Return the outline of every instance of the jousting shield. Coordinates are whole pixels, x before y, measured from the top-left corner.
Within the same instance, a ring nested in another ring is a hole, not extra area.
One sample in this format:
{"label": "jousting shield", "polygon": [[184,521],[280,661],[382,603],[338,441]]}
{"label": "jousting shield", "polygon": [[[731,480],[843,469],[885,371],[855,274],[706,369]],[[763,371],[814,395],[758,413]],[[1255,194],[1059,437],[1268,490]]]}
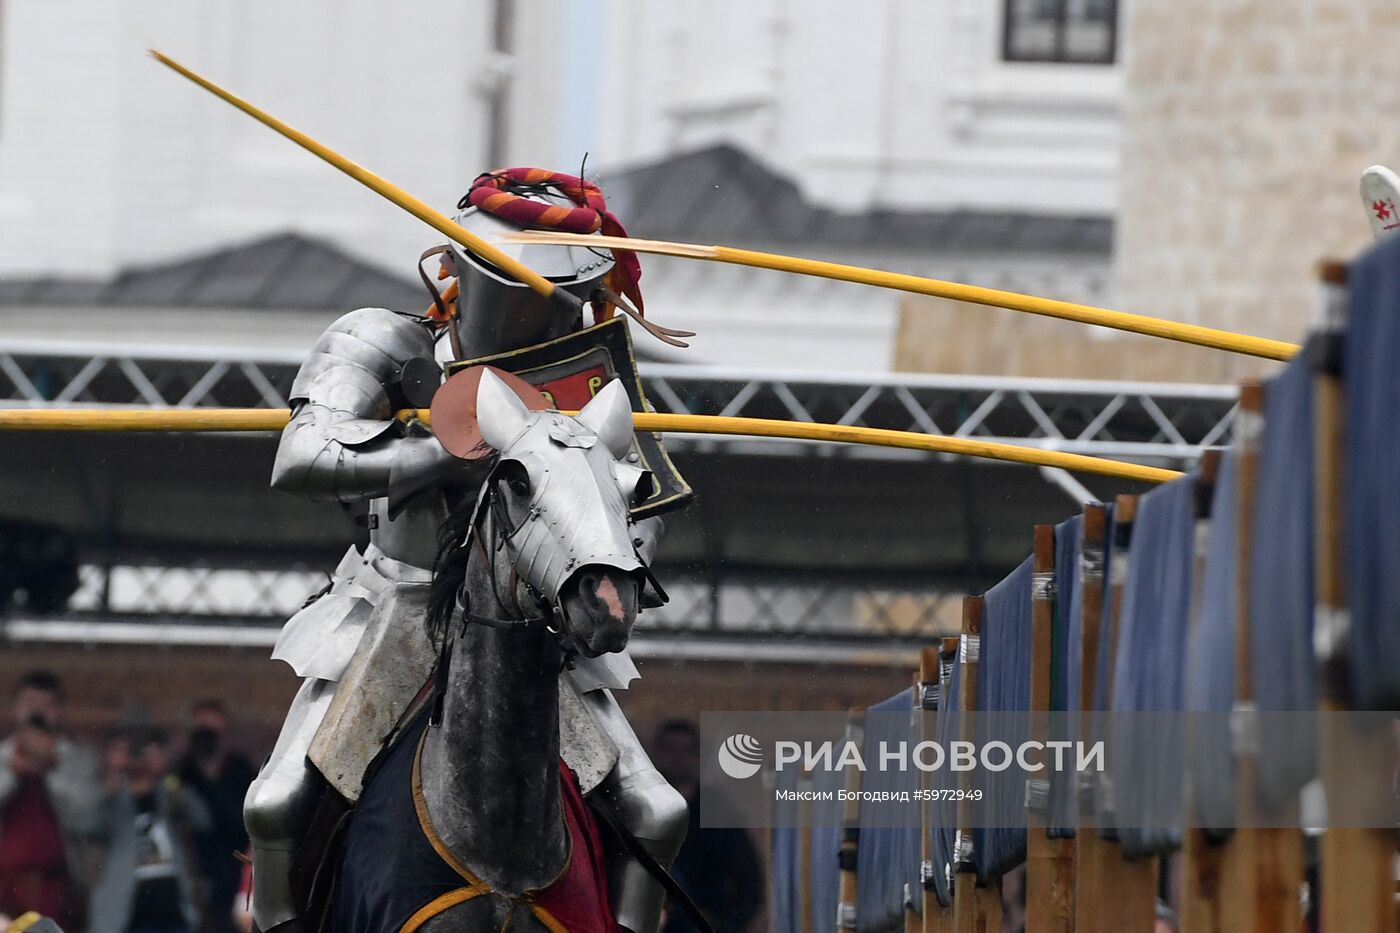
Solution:
{"label": "jousting shield", "polygon": [[[624,318],[617,318],[548,342],[513,351],[447,364],[448,377],[433,400],[432,421],[435,435],[452,454],[474,460],[489,453],[475,426],[474,408],[475,390],[483,366],[497,370],[531,409],[579,410],[612,379],[621,379],[634,413],[649,410],[637,369],[627,324]],[[642,518],[681,508],[693,498],[693,491],[668,457],[659,434],[635,432],[633,446],[637,465],[651,472],[654,482],[651,494],[632,510],[635,517]]]}

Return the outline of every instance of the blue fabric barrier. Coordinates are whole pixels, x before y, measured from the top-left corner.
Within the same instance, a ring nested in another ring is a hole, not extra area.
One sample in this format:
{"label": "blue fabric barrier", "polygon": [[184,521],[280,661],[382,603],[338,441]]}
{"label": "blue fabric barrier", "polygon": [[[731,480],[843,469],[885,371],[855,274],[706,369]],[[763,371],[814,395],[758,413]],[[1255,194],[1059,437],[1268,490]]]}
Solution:
{"label": "blue fabric barrier", "polygon": [[[1076,590],[1079,586],[1079,554],[1082,536],[1082,515],[1077,515],[1055,527],[1055,615],[1052,642],[1053,659],[1051,709],[1058,714],[1077,710],[1079,705],[1079,661],[1080,643],[1076,637],[1081,628],[1072,622],[1074,618]],[[1071,774],[1057,775],[1051,779],[1050,812],[1047,821],[1047,834],[1053,838],[1069,838],[1075,835],[1074,780]],[[1051,716],[1052,739],[1070,739],[1075,718],[1063,715]]]}
{"label": "blue fabric barrier", "polygon": [[[903,928],[905,885],[912,883],[911,893],[919,891],[918,869],[921,858],[921,828],[918,803],[912,795],[919,787],[921,772],[911,767],[908,771],[880,768],[880,743],[892,749],[902,742],[913,744],[913,692],[910,688],[869,708],[866,715],[862,753],[867,765],[860,789],[873,792],[907,792],[911,795],[907,806],[908,816],[903,827],[874,826],[875,820],[865,818],[865,812],[876,806],[888,815],[890,802],[876,804],[863,802],[857,864],[857,930],[861,933],[874,933]],[[914,899],[916,905],[922,903],[917,894]]]}
{"label": "blue fabric barrier", "polygon": [[[951,890],[948,874],[952,869],[954,840],[956,828],[956,802],[937,798],[929,804],[930,837],[935,893],[940,903],[945,906],[951,905]],[[937,714],[937,741],[945,746],[958,736],[960,710],[961,664],[953,663],[951,676],[942,683],[940,707]],[[958,776],[946,767],[934,772],[932,785],[935,790],[946,791],[956,788]]]}
{"label": "blue fabric barrier", "polygon": [[[802,894],[801,859],[801,830],[795,826],[778,826],[771,830],[770,879],[772,933],[801,933],[802,912],[800,902]],[[780,790],[796,791],[799,781],[798,769],[788,768],[777,772],[776,788]]]}
{"label": "blue fabric barrier", "polygon": [[[979,713],[1024,712],[1030,709],[1031,613],[1032,560],[1028,557],[1020,566],[986,593],[980,648],[977,691]],[[973,857],[980,882],[993,880],[1024,861],[1026,848],[1026,821],[1023,774],[1016,767],[997,772],[982,772],[986,828],[973,828]],[[1028,735],[1030,715],[1026,714],[1018,735],[1004,737],[1014,750]],[[979,735],[979,746],[986,741]]]}
{"label": "blue fabric barrier", "polygon": [[[812,788],[819,798],[812,802],[812,830],[810,836],[810,874],[808,892],[814,926],[818,929],[834,929],[839,899],[839,855],[843,804],[836,799],[839,791],[845,787],[845,775],[837,770],[818,769],[812,773]],[[822,792],[830,792],[831,800],[819,799]]]}
{"label": "blue fabric barrier", "polygon": [[[1108,693],[1108,684],[1113,663],[1112,648],[1109,627],[1111,608],[1110,590],[1114,572],[1115,540],[1119,532],[1118,523],[1114,520],[1112,507],[1110,505],[1106,524],[1103,575],[1104,593],[1102,603],[1096,659],[1092,710],[1103,711],[1111,708],[1111,698]],[[1082,639],[1082,629],[1076,635]],[[1077,674],[1082,678],[1082,670]]]}
{"label": "blue fabric barrier", "polygon": [[[1182,710],[1194,564],[1194,476],[1186,476],[1160,486],[1139,498],[1120,616],[1112,705],[1115,714]],[[1116,821],[1125,854],[1136,856],[1168,853],[1180,845],[1182,823],[1185,733],[1181,716],[1161,717],[1160,728],[1144,728],[1140,720],[1116,716],[1112,768]]]}
{"label": "blue fabric barrier", "polygon": [[1347,597],[1352,623],[1350,649],[1351,706],[1359,709],[1400,710],[1400,572],[1400,433],[1395,422],[1400,412],[1400,241],[1391,236],[1375,246],[1351,266],[1349,319],[1344,351],[1344,378],[1346,383],[1345,498],[1345,544],[1349,573]]}
{"label": "blue fabric barrier", "polygon": [[[1196,626],[1190,641],[1185,708],[1193,712],[1219,714],[1195,717],[1191,741],[1195,816],[1203,827],[1227,827],[1234,822],[1235,775],[1234,758],[1227,714],[1234,706],[1237,620],[1238,543],[1238,456],[1232,447],[1222,457],[1212,499],[1201,600]],[[1207,828],[1207,834],[1218,841],[1229,833]]]}
{"label": "blue fabric barrier", "polygon": [[[1111,630],[1112,582],[1116,569],[1128,557],[1120,551],[1121,543],[1118,539],[1123,530],[1115,519],[1114,506],[1108,506],[1104,542],[1102,580],[1102,594],[1096,651],[1094,662],[1094,682],[1090,711],[1094,714],[1082,720],[1088,722],[1088,734],[1076,737],[1079,741],[1090,742],[1106,735],[1109,725],[1107,712],[1111,707],[1111,696],[1108,689],[1113,661]],[[1097,821],[1097,830],[1102,836],[1116,838],[1112,816],[1101,793],[1102,789],[1096,780],[1094,784],[1093,810]],[[1077,614],[1082,606],[1083,592],[1081,585],[1079,594],[1080,604],[1075,607]],[[1079,626],[1078,637],[1082,640],[1082,617],[1075,622]],[[1078,676],[1083,677],[1085,673],[1081,669]]]}
{"label": "blue fabric barrier", "polygon": [[[1312,373],[1303,354],[1298,355],[1265,387],[1264,418],[1251,538],[1249,634],[1252,678],[1257,705],[1261,711],[1313,710],[1317,708],[1318,694],[1312,639],[1314,603],[1314,566]],[[1316,733],[1300,734],[1292,727],[1287,735],[1270,735],[1272,719],[1261,720],[1258,789],[1262,805],[1273,808],[1289,803],[1317,771]]]}

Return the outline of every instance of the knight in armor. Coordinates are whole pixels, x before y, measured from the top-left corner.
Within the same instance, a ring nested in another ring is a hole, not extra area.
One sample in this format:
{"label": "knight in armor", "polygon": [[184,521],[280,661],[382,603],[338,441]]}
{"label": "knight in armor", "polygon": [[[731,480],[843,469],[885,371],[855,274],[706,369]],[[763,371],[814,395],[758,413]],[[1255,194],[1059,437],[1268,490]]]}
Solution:
{"label": "knight in armor", "polygon": [[[303,679],[275,746],[246,797],[244,815],[254,855],[253,917],[259,931],[289,933],[302,929],[293,875],[298,853],[328,792],[353,804],[371,759],[431,672],[436,653],[424,629],[424,608],[442,527],[452,504],[476,496],[485,467],[449,454],[420,422],[396,420],[396,410],[423,405],[441,380],[443,363],[515,350],[566,335],[584,326],[579,313],[541,296],[463,249],[440,247],[443,271],[456,279],[424,315],[365,307],[340,317],[320,336],[295,378],[289,398],[293,415],[280,440],[271,481],[276,489],[363,509],[369,544],[346,551],[327,589],[288,620],[272,652]],[[578,715],[562,717],[561,744],[586,793],[606,794],[632,833],[661,864],[669,866],[688,828],[687,803],[655,770],[612,695],[639,675],[626,651],[577,662],[562,674]],[[458,206],[457,223],[488,240],[529,226],[619,234],[595,185],[531,168],[484,174]],[[615,304],[634,312],[640,306],[635,255],[574,247],[530,244],[505,246],[517,259],[606,316]],[[638,863],[621,852],[609,865],[609,883],[618,924],[633,933],[656,933],[665,891]],[[659,517],[637,523],[642,560],[650,560],[662,534]]]}

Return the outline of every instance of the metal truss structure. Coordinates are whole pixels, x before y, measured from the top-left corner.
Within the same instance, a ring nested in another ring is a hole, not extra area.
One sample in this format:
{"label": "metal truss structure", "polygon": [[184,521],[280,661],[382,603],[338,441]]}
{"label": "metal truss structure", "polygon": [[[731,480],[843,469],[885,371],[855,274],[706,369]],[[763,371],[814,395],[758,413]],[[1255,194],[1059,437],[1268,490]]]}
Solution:
{"label": "metal truss structure", "polygon": [[[772,635],[814,634],[832,636],[855,634],[921,635],[957,620],[951,614],[957,600],[951,592],[891,586],[850,585],[831,580],[727,577],[715,580],[668,576],[669,605],[647,612],[641,627],[661,631],[759,632]],[[285,620],[330,581],[324,571],[303,567],[280,569],[233,567],[118,564],[106,567],[86,564],[79,569],[80,586],[68,603],[70,611],[97,616],[187,617],[195,619]]]}
{"label": "metal truss structure", "polygon": [[[840,374],[651,364],[641,366],[647,397],[658,411],[832,422],[993,440],[1178,467],[1188,465],[1206,448],[1227,443],[1235,411],[1236,389],[1226,386],[897,374]],[[222,348],[92,347],[57,340],[0,342],[0,407],[283,407],[301,355]],[[747,635],[800,635],[803,640],[873,638],[912,642],[956,625],[957,604],[946,583],[925,587],[803,578],[682,576],[667,579],[673,603],[643,616],[637,633],[663,644],[670,633],[721,639]],[[80,589],[70,602],[71,620],[145,620],[171,638],[171,619],[186,620],[195,639],[212,626],[233,624],[256,644],[274,638],[277,625],[327,582],[324,572],[305,567],[262,567],[252,553],[242,566],[188,564],[184,566],[137,564],[82,568]],[[918,457],[916,452],[787,441],[676,436],[667,445],[724,453],[785,456]]]}
{"label": "metal truss structure", "polygon": [[[1193,461],[1206,448],[1227,443],[1237,394],[1233,386],[910,374],[829,374],[652,363],[640,366],[649,401],[658,411],[825,422],[1003,441],[1096,456],[1178,465]],[[0,342],[0,406],[283,407],[300,356],[267,352],[145,347],[86,347],[66,342]],[[913,456],[917,453],[868,448],[842,448],[801,442],[677,437],[676,444],[803,455]]]}

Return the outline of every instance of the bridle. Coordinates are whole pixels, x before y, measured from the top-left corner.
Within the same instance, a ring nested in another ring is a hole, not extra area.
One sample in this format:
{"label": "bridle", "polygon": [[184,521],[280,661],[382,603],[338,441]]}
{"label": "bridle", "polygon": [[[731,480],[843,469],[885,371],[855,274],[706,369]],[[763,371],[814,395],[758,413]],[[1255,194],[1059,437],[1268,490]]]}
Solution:
{"label": "bridle", "polygon": [[[561,602],[549,598],[513,570],[509,596],[521,617],[505,618],[477,612],[471,606],[465,577],[455,597],[457,628],[449,624],[444,632],[439,656],[432,712],[429,721],[434,726],[440,724],[450,659],[456,638],[464,636],[468,625],[476,624],[499,630],[527,634],[541,629],[558,639],[562,653],[561,671],[569,667],[579,651],[573,640],[559,637],[568,633],[568,618]],[[506,504],[499,490],[503,461],[498,461],[485,477],[466,532],[457,548],[475,547],[488,568],[492,590],[499,605],[508,605],[502,595],[495,557],[520,531],[524,524],[513,524]],[[639,589],[650,584],[663,604],[670,599],[640,553],[636,540],[632,545],[639,562]],[[536,614],[526,615],[520,604],[520,590],[522,585],[537,607]]]}
{"label": "bridle", "polygon": [[[465,538],[459,546],[466,547],[476,544],[490,574],[491,585],[498,603],[506,606],[506,600],[502,598],[493,552],[498,552],[519,533],[521,525],[512,526],[508,510],[499,492],[500,468],[499,464],[487,475]],[[503,630],[526,631],[542,627],[556,636],[563,632],[564,610],[513,571],[509,599],[522,614],[522,618],[501,618],[478,613],[471,609],[465,583],[457,592],[456,603],[463,626],[473,623]],[[519,586],[526,588],[540,612],[533,616],[524,616],[520,604]],[[487,537],[482,530],[482,522],[487,519],[494,538],[492,546],[486,546]]]}
{"label": "bridle", "polygon": [[[492,587],[501,605],[507,604],[501,597],[495,562],[490,554],[505,547],[521,530],[524,525],[513,525],[508,509],[499,492],[502,461],[498,461],[485,478],[467,533],[459,547],[467,547],[475,542],[490,571]],[[516,629],[542,626],[555,635],[563,633],[567,619],[562,605],[552,602],[527,581],[520,580],[518,574],[512,573],[511,599],[519,610],[519,586],[523,585],[541,611],[539,615],[514,619],[505,619],[474,613],[465,599],[465,589],[458,589],[457,605],[464,622],[481,624],[500,629]],[[662,604],[669,602],[669,597],[638,549],[638,539],[633,540],[633,550],[639,563],[640,587],[651,586]],[[489,518],[492,530],[495,534],[494,547],[487,549],[481,527],[483,518]]]}

